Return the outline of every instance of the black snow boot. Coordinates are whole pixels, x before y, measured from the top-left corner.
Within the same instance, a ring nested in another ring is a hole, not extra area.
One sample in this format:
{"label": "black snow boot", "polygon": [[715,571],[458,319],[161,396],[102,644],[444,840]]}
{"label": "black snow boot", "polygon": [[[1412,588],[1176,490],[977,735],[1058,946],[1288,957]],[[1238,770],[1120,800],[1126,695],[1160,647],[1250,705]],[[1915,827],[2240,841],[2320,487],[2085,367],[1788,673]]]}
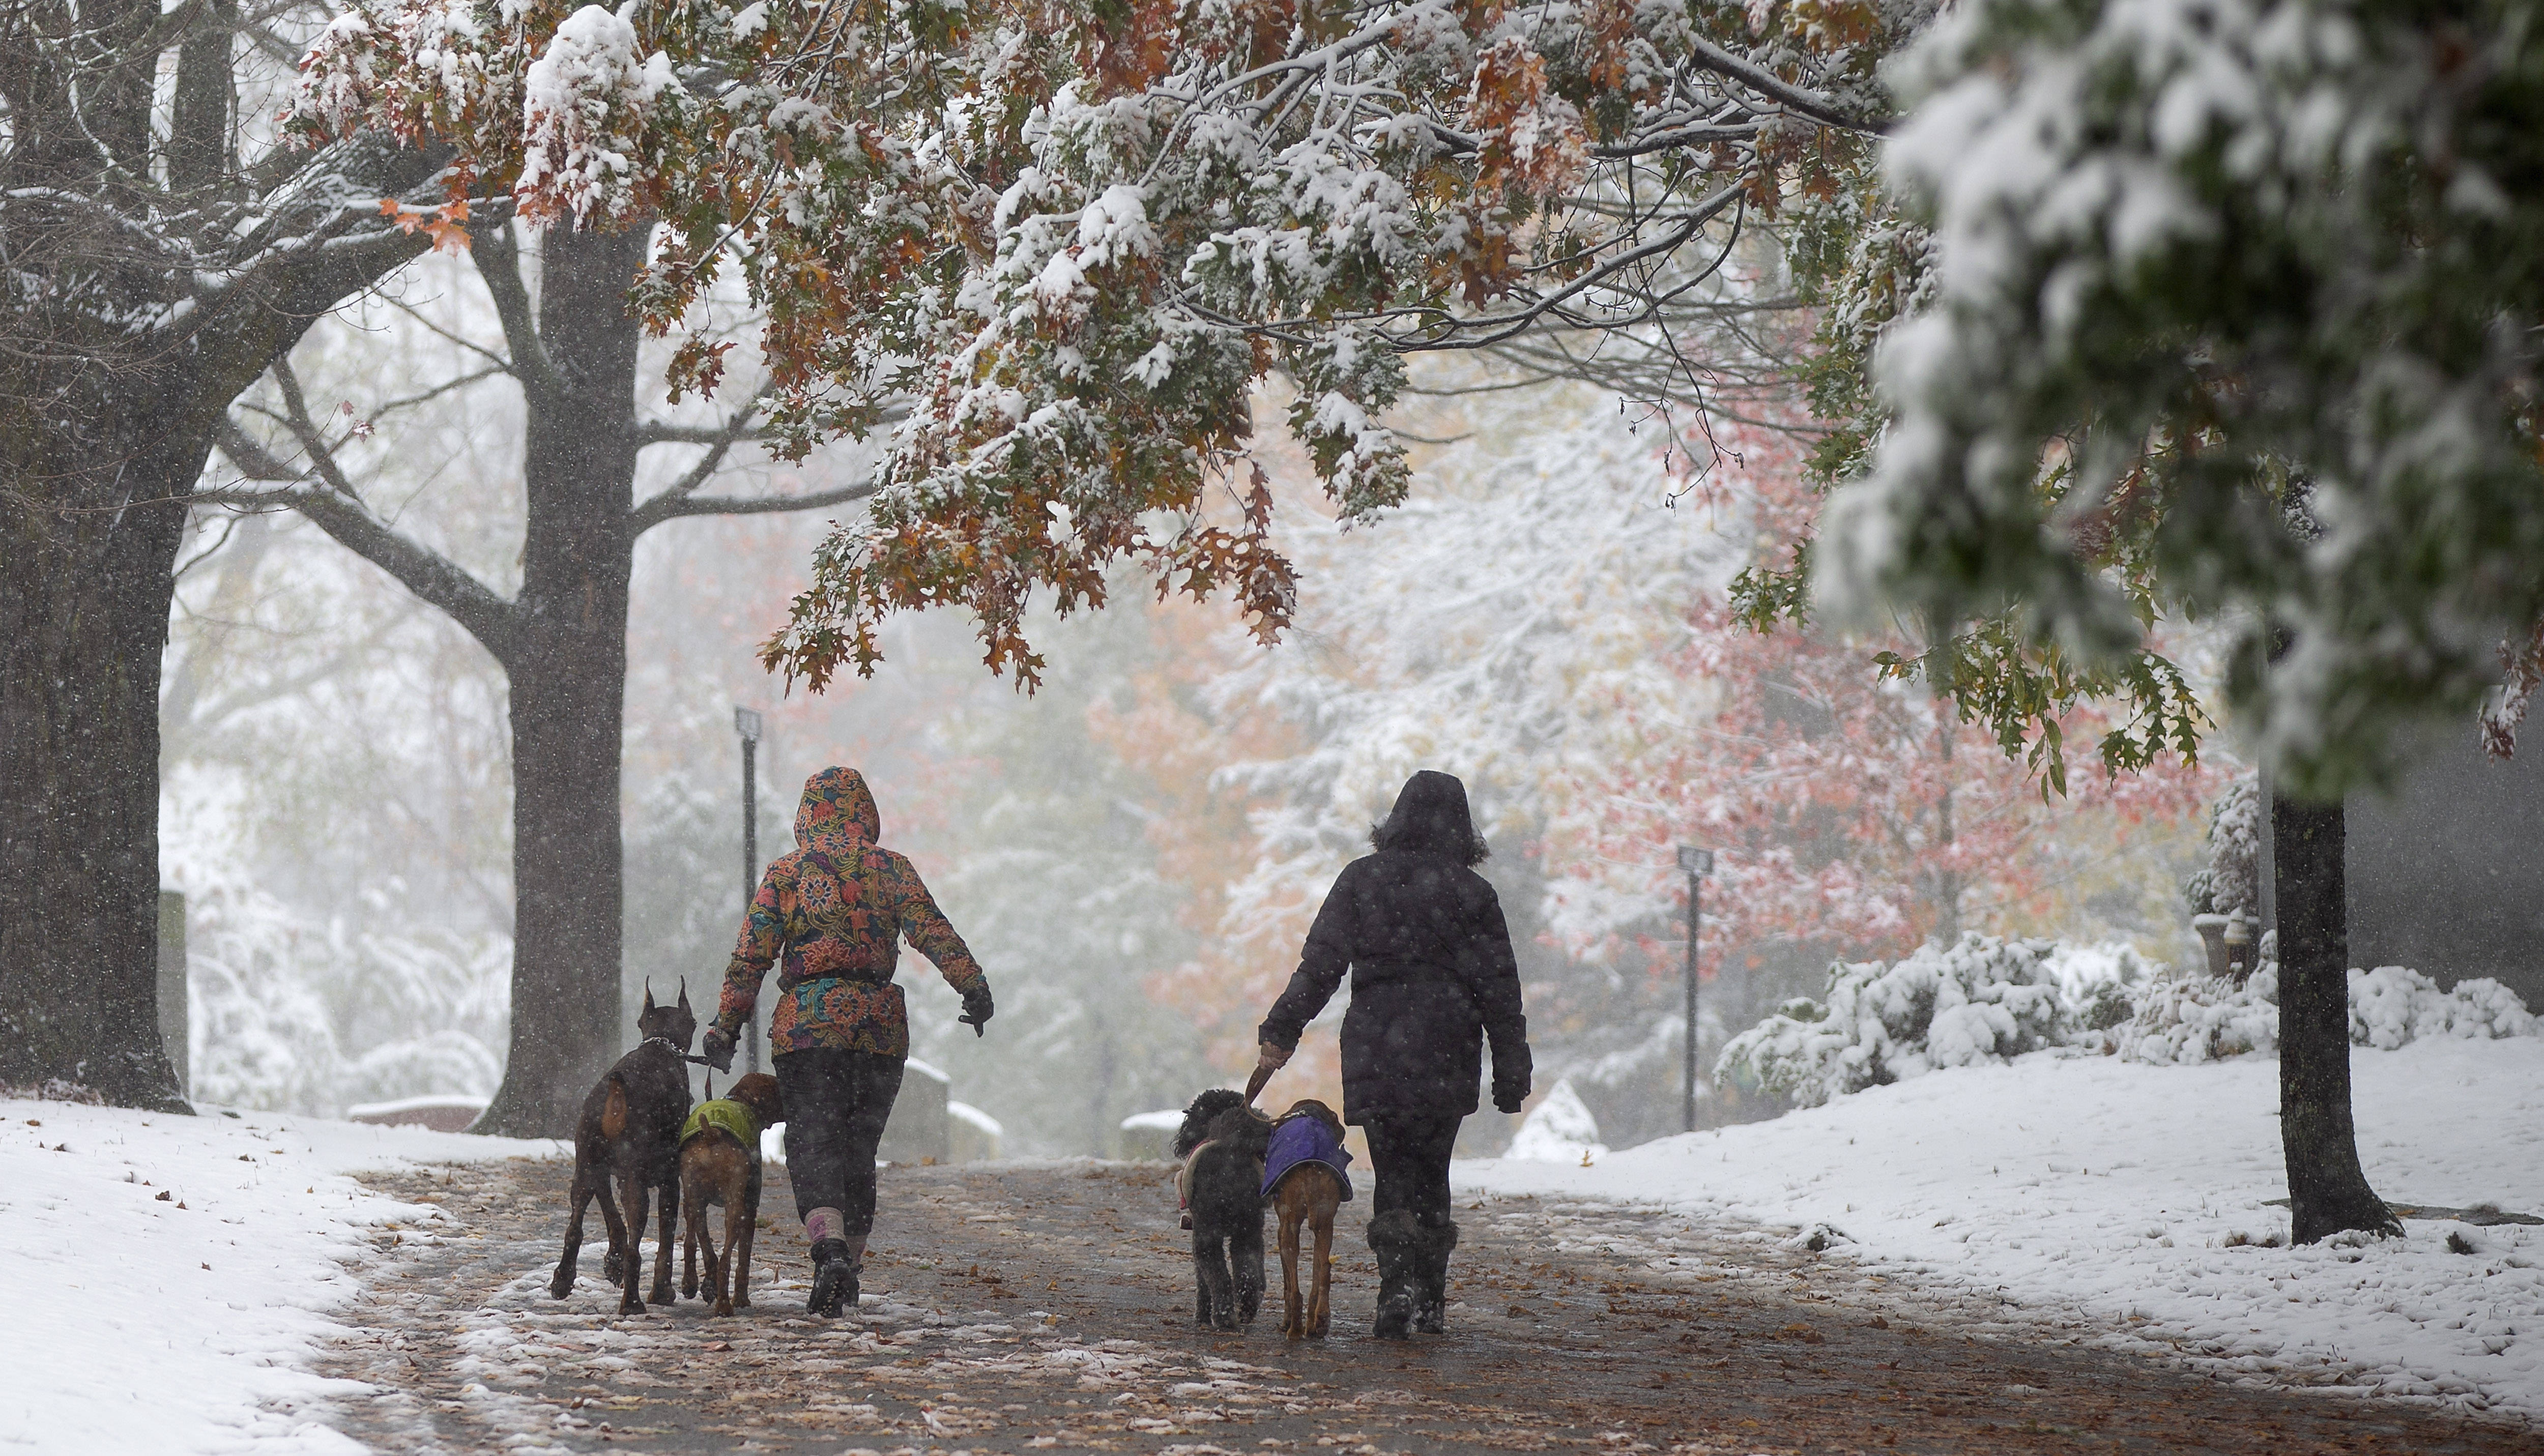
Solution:
{"label": "black snow boot", "polygon": [[1428,1335],[1445,1335],[1445,1307],[1447,1296],[1447,1271],[1449,1257],[1459,1243],[1459,1228],[1453,1221],[1422,1227],[1415,1257],[1415,1295],[1413,1321],[1415,1332]]}
{"label": "black snow boot", "polygon": [[1419,1262],[1423,1233],[1411,1211],[1391,1210],[1375,1216],[1368,1227],[1368,1239],[1380,1270],[1381,1284],[1373,1337],[1383,1340],[1408,1340],[1417,1297]]}
{"label": "black snow boot", "polygon": [[861,1252],[842,1239],[829,1237],[813,1245],[814,1273],[812,1292],[808,1301],[808,1312],[819,1318],[835,1318],[845,1311],[855,1308],[859,1297],[858,1280]]}

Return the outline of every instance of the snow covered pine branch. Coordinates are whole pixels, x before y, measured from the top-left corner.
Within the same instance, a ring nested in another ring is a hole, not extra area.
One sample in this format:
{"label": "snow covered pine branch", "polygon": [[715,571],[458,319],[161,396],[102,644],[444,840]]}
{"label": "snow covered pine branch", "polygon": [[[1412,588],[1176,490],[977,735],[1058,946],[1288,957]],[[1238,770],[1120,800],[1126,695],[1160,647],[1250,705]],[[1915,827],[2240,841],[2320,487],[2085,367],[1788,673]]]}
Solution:
{"label": "snow covered pine branch", "polygon": [[[884,613],[957,601],[978,614],[990,664],[1032,681],[1039,661],[1019,630],[1026,594],[1043,587],[1063,609],[1102,602],[1107,567],[1136,560],[1164,591],[1232,591],[1259,635],[1277,634],[1293,609],[1292,568],[1270,545],[1271,495],[1245,468],[1251,387],[1277,370],[1296,387],[1288,421],[1346,517],[1401,499],[1406,465],[1380,418],[1401,387],[1403,350],[1466,347],[1544,327],[1631,330],[1718,268],[1743,217],[1848,166],[1884,114],[1871,73],[1907,21],[1875,3],[1385,3],[1342,6],[1276,0],[1107,3],[632,3],[615,12],[533,1],[377,0],[344,13],[310,51],[293,123],[313,138],[368,127],[455,142],[480,184],[512,189],[524,215],[612,227],[659,219],[667,231],[633,297],[657,332],[681,329],[721,268],[739,268],[765,313],[774,429],[798,453],[822,435],[879,427],[888,401],[916,401],[891,437],[870,516],[835,532],[768,661],[819,686],[841,664],[870,668]],[[695,335],[677,353],[676,388],[713,389],[722,351]]]}

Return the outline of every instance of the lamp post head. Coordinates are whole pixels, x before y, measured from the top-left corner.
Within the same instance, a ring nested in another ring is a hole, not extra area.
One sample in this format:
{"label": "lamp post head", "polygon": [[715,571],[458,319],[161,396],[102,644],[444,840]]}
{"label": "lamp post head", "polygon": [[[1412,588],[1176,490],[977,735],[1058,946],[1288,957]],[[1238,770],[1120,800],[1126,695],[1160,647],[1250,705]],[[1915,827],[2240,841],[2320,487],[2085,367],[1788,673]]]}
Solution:
{"label": "lamp post head", "polygon": [[738,707],[734,711],[736,730],[744,742],[755,743],[760,740],[762,729],[762,716],[758,711]]}
{"label": "lamp post head", "polygon": [[1677,850],[1677,864],[1681,870],[1693,877],[1706,877],[1711,874],[1713,866],[1713,854],[1712,850],[1681,845]]}

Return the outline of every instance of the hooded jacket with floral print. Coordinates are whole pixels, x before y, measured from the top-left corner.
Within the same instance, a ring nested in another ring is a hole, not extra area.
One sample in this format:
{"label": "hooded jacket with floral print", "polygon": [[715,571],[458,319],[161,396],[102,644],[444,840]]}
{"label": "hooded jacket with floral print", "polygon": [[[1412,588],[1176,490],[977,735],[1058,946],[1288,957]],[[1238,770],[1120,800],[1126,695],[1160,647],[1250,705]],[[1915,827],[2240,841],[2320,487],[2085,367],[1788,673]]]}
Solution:
{"label": "hooded jacket with floral print", "polygon": [[834,766],[808,779],[795,824],[796,849],[774,860],[765,872],[726,973],[715,1026],[736,1036],[753,1014],[762,976],[782,958],[769,1036],[776,1055],[819,1046],[906,1057],[910,1035],[904,994],[893,982],[902,937],[928,958],[958,993],[986,986],[986,975],[904,856],[879,846],[879,817],[871,793],[857,770]]}

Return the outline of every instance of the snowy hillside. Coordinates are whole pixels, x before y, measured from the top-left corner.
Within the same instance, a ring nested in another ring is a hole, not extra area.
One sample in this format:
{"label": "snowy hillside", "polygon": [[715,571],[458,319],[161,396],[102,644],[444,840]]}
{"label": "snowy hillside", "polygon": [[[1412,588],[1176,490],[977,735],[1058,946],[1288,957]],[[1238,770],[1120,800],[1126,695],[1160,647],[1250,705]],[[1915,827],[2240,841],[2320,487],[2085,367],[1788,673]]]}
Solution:
{"label": "snowy hillside", "polygon": [[[2277,1126],[2277,1064],[2261,1058],[2180,1068],[2048,1051],[2002,1065],[1951,1069],[1846,1097],[1773,1120],[1661,1139],[1585,1167],[1514,1161],[1453,1165],[1463,1188],[1612,1197],[1799,1229],[1827,1225],[1838,1249],[1916,1291],[2007,1300],[2049,1322],[2082,1316],[2097,1341],[2211,1361],[2225,1369],[2544,1418],[2544,1228],[2409,1218],[2406,1239],[2283,1248],[2289,1219]],[[2431,1039],[2352,1054],[2360,1150],[2372,1185],[2397,1206],[2544,1213],[2544,1039]]]}
{"label": "snowy hillside", "polygon": [[428,1238],[440,1210],[375,1196],[345,1174],[420,1160],[440,1163],[554,1154],[557,1146],[256,1112],[179,1117],[60,1103],[0,1100],[0,1266],[6,1266],[12,1317],[0,1327],[0,1361],[13,1375],[0,1399],[0,1445],[49,1452],[226,1451],[255,1438],[260,1450],[353,1451],[359,1448],[302,1412],[340,1385],[305,1372],[310,1353],[338,1327],[323,1313],[358,1293],[356,1267],[376,1249]]}

